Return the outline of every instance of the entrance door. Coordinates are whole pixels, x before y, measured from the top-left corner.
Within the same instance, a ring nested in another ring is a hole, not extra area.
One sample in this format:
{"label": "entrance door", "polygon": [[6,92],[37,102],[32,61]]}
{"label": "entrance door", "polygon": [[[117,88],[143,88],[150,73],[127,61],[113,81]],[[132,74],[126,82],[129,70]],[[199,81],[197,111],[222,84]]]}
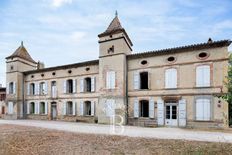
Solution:
{"label": "entrance door", "polygon": [[55,103],[51,103],[51,118],[52,120],[56,120],[57,118],[57,104]]}
{"label": "entrance door", "polygon": [[165,119],[165,125],[168,126],[177,126],[178,122],[177,124],[177,105],[175,104],[166,104],[166,108]]}

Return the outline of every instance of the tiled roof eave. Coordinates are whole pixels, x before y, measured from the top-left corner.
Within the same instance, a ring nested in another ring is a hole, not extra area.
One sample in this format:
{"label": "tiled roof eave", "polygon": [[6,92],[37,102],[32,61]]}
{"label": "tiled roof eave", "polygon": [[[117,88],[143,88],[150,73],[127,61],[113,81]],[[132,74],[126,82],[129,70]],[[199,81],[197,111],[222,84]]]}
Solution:
{"label": "tiled roof eave", "polygon": [[174,53],[183,52],[199,50],[214,48],[221,47],[229,46],[231,43],[231,41],[229,40],[220,40],[222,41],[217,41],[210,43],[195,44],[191,45],[178,47],[165,49],[157,50],[153,51],[149,51],[140,53],[130,54],[132,55],[127,55],[128,60],[129,59],[145,57],[148,57],[156,55],[170,54]]}

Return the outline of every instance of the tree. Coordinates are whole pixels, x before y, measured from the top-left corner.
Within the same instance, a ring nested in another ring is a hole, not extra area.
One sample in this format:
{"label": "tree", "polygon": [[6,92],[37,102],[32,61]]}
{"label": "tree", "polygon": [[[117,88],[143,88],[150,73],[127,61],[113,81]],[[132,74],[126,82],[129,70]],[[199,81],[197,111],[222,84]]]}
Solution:
{"label": "tree", "polygon": [[228,93],[222,97],[228,102],[229,106],[229,125],[232,125],[232,54],[230,54],[229,60],[228,73],[226,85],[228,89]]}

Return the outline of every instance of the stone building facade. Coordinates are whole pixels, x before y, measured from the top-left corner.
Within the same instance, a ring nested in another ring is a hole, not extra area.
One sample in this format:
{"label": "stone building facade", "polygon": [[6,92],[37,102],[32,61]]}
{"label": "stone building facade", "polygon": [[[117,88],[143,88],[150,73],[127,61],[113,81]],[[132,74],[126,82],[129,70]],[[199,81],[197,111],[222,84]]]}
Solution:
{"label": "stone building facade", "polygon": [[99,39],[99,59],[90,61],[47,68],[43,68],[43,65],[34,61],[29,54],[23,44],[11,55],[6,58],[7,74],[6,72],[7,90],[6,119],[19,119],[23,118],[32,119],[59,120],[80,122],[99,123],[109,124],[113,122],[138,126],[160,126],[191,127],[224,128],[228,126],[228,103],[219,97],[227,92],[224,82],[227,75],[228,57],[228,47],[232,41],[228,40],[214,41],[210,39],[205,43],[191,45],[141,53],[133,53],[132,48],[133,44],[124,28],[121,25],[117,15],[112,21],[105,32],[98,35]]}
{"label": "stone building facade", "polygon": [[6,92],[6,88],[4,87],[2,87],[1,83],[0,86],[0,118],[2,118],[4,116],[5,112],[5,106]]}

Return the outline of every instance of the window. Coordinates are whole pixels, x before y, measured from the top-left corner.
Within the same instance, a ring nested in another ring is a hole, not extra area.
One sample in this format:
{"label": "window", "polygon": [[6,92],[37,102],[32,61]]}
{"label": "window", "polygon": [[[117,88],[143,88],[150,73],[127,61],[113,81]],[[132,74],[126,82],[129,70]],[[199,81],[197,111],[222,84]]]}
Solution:
{"label": "window", "polygon": [[141,63],[141,65],[146,65],[148,63],[147,60],[142,60]]}
{"label": "window", "polygon": [[115,71],[108,71],[106,75],[106,88],[109,89],[115,89],[115,75],[116,77]]}
{"label": "window", "polygon": [[106,116],[110,117],[115,115],[115,100],[113,99],[107,99],[105,104],[105,108]]}
{"label": "window", "polygon": [[67,115],[73,115],[73,103],[71,102],[67,102]]}
{"label": "window", "polygon": [[51,84],[51,92],[52,98],[58,97],[57,96],[56,83],[56,81],[52,81]]}
{"label": "window", "polygon": [[73,80],[69,79],[71,80],[67,80],[67,93],[73,93]]}
{"label": "window", "polygon": [[10,82],[9,85],[9,94],[14,94],[14,82]]}
{"label": "window", "polygon": [[13,102],[8,102],[8,114],[13,114],[14,112],[14,107]]}
{"label": "window", "polygon": [[35,114],[35,104],[36,103],[32,102],[30,104],[30,114]]}
{"label": "window", "polygon": [[196,69],[196,86],[199,87],[209,87],[210,85],[210,66],[208,65],[201,65],[203,66],[198,66]]}
{"label": "window", "polygon": [[85,115],[91,115],[91,102],[89,101],[85,101]]}
{"label": "window", "polygon": [[177,70],[172,68],[173,69],[167,69],[165,72],[165,88],[177,88]]}
{"label": "window", "polygon": [[35,95],[35,85],[36,84],[32,83],[30,85],[30,95]]}
{"label": "window", "polygon": [[196,102],[196,120],[205,121],[211,120],[210,119],[210,110],[211,112],[210,103],[210,99],[197,99]]}
{"label": "window", "polygon": [[85,77],[85,92],[91,92],[91,78],[87,77],[86,79]]}
{"label": "window", "polygon": [[39,86],[40,94],[41,95],[47,94],[45,92],[46,87],[45,89],[45,82],[41,82]]}
{"label": "window", "polygon": [[114,53],[114,45],[111,45],[113,46],[108,49],[108,54]]}
{"label": "window", "polygon": [[45,102],[40,102],[40,114],[45,114]]}
{"label": "window", "polygon": [[209,54],[205,52],[202,52],[198,54],[198,58],[202,60],[203,60],[209,57]]}
{"label": "window", "polygon": [[6,94],[0,94],[0,101],[5,101],[6,97]]}
{"label": "window", "polygon": [[140,89],[148,89],[148,72],[141,72],[140,75]]}
{"label": "window", "polygon": [[140,103],[140,117],[149,117],[149,101],[145,100],[141,100]]}
{"label": "window", "polygon": [[172,56],[171,56],[167,58],[167,61],[170,63],[172,63],[176,61],[176,58]]}

